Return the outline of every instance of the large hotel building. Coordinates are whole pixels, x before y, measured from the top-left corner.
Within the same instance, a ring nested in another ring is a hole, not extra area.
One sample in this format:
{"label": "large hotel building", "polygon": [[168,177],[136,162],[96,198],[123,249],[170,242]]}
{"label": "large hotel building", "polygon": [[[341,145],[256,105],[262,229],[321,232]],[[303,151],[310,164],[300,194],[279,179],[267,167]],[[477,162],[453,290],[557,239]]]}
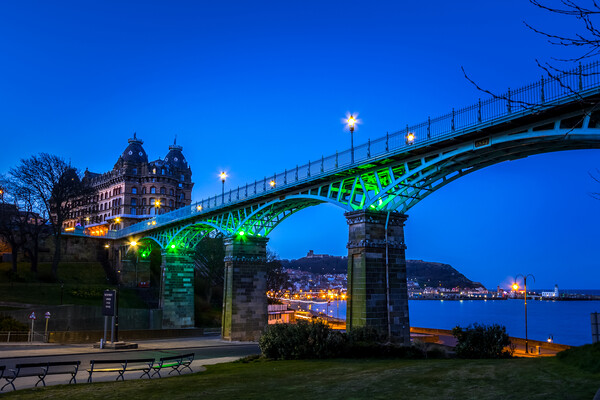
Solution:
{"label": "large hotel building", "polygon": [[88,182],[96,191],[95,195],[87,199],[82,199],[73,210],[71,217],[64,225],[65,230],[85,229],[86,233],[95,236],[104,236],[108,230],[118,230],[159,214],[165,213],[190,204],[193,184],[191,180],[192,171],[182,152],[183,148],[175,143],[169,147],[169,151],[164,158],[149,162],[141,140],[135,135],[128,140],[128,145],[116,162],[112,170],[103,174],[85,171],[83,180]]}

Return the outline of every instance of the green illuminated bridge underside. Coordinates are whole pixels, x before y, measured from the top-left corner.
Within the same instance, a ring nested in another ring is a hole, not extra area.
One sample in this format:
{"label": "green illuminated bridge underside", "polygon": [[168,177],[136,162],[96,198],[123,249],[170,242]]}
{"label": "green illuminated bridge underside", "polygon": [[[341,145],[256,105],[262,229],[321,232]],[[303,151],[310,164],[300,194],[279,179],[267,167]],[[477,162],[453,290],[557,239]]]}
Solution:
{"label": "green illuminated bridge underside", "polygon": [[[543,80],[507,94],[501,99],[491,99],[459,110],[354,148],[355,162],[351,163],[350,150],[298,166],[192,205],[109,234],[108,239],[151,239],[162,248],[192,248],[207,235],[222,234],[229,237],[237,235],[266,236],[289,216],[305,208],[331,202],[345,211],[366,209],[404,213],[432,193],[458,178],[491,165],[536,154],[567,150],[600,148],[600,84],[598,76],[599,65],[595,63],[576,70],[565,78],[578,90],[574,92],[557,83]],[[414,142],[406,142],[408,132],[415,136]]]}

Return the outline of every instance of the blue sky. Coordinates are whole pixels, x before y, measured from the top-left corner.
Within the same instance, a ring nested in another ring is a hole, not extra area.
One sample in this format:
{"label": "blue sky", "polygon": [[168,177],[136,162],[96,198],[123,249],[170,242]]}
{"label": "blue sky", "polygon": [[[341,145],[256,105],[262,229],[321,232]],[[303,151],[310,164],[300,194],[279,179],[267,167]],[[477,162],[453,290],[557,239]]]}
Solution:
{"label": "blue sky", "polygon": [[[176,134],[193,171],[195,201],[220,191],[219,171],[228,170],[230,188],[349,147],[349,138],[339,120],[348,112],[358,112],[363,123],[354,134],[358,144],[476,101],[483,96],[462,77],[461,65],[483,86],[498,91],[521,86],[542,76],[534,61],[568,56],[567,50],[554,48],[523,25],[524,20],[549,31],[574,32],[578,26],[572,21],[545,13],[522,0],[496,2],[431,0],[426,2],[290,1],[246,2],[170,1],[4,2],[0,4],[0,134],[2,138],[1,174],[22,158],[43,151],[61,155],[80,168],[100,172],[110,170],[135,130],[151,159],[165,156]],[[537,279],[534,287],[593,288],[600,287],[599,249],[600,203],[588,195],[600,189],[587,175],[600,167],[598,149],[542,155],[489,167],[448,185],[410,210],[406,229],[408,258],[450,263],[470,278],[492,288],[519,273],[533,273]],[[346,254],[347,228],[342,211],[331,206],[318,206],[291,217],[272,233],[270,247],[283,258],[299,258],[312,248],[316,253]]]}

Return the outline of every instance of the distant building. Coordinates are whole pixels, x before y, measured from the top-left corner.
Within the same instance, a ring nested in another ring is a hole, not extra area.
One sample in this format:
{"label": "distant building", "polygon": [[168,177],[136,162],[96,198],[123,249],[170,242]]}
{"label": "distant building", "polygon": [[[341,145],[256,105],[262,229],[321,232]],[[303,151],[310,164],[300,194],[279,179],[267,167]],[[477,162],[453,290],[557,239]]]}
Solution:
{"label": "distant building", "polygon": [[104,236],[108,230],[118,230],[144,220],[191,204],[192,180],[192,172],[182,152],[183,148],[175,143],[171,145],[165,158],[149,162],[141,140],[135,135],[128,140],[128,145],[117,160],[112,170],[101,174],[91,172],[86,169],[83,180],[88,182],[96,191],[95,195],[89,198],[80,200],[64,225],[65,230],[73,230],[77,227],[85,229],[88,234],[95,236]]}
{"label": "distant building", "polygon": [[544,298],[558,298],[559,296],[559,291],[558,286],[556,283],[554,290],[555,291],[543,291],[541,295],[543,299]]}

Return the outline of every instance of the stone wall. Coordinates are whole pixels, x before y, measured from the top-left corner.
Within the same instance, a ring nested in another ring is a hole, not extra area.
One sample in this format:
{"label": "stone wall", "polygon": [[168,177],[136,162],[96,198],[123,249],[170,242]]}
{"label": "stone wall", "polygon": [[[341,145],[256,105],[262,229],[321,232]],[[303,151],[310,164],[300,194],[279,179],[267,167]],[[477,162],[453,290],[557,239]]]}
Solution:
{"label": "stone wall", "polygon": [[[45,323],[44,314],[49,311],[51,315],[48,324],[48,329],[54,331],[72,331],[103,330],[104,326],[104,318],[101,307],[76,305],[64,305],[60,306],[37,306],[24,309],[5,311],[1,311],[0,314],[10,316],[17,320],[30,326],[31,322],[28,318],[31,313],[35,312],[37,319],[34,324],[34,330],[37,332],[43,332],[45,328]],[[119,311],[119,329],[127,330],[142,329],[161,329],[162,310],[134,309],[121,308]]]}

